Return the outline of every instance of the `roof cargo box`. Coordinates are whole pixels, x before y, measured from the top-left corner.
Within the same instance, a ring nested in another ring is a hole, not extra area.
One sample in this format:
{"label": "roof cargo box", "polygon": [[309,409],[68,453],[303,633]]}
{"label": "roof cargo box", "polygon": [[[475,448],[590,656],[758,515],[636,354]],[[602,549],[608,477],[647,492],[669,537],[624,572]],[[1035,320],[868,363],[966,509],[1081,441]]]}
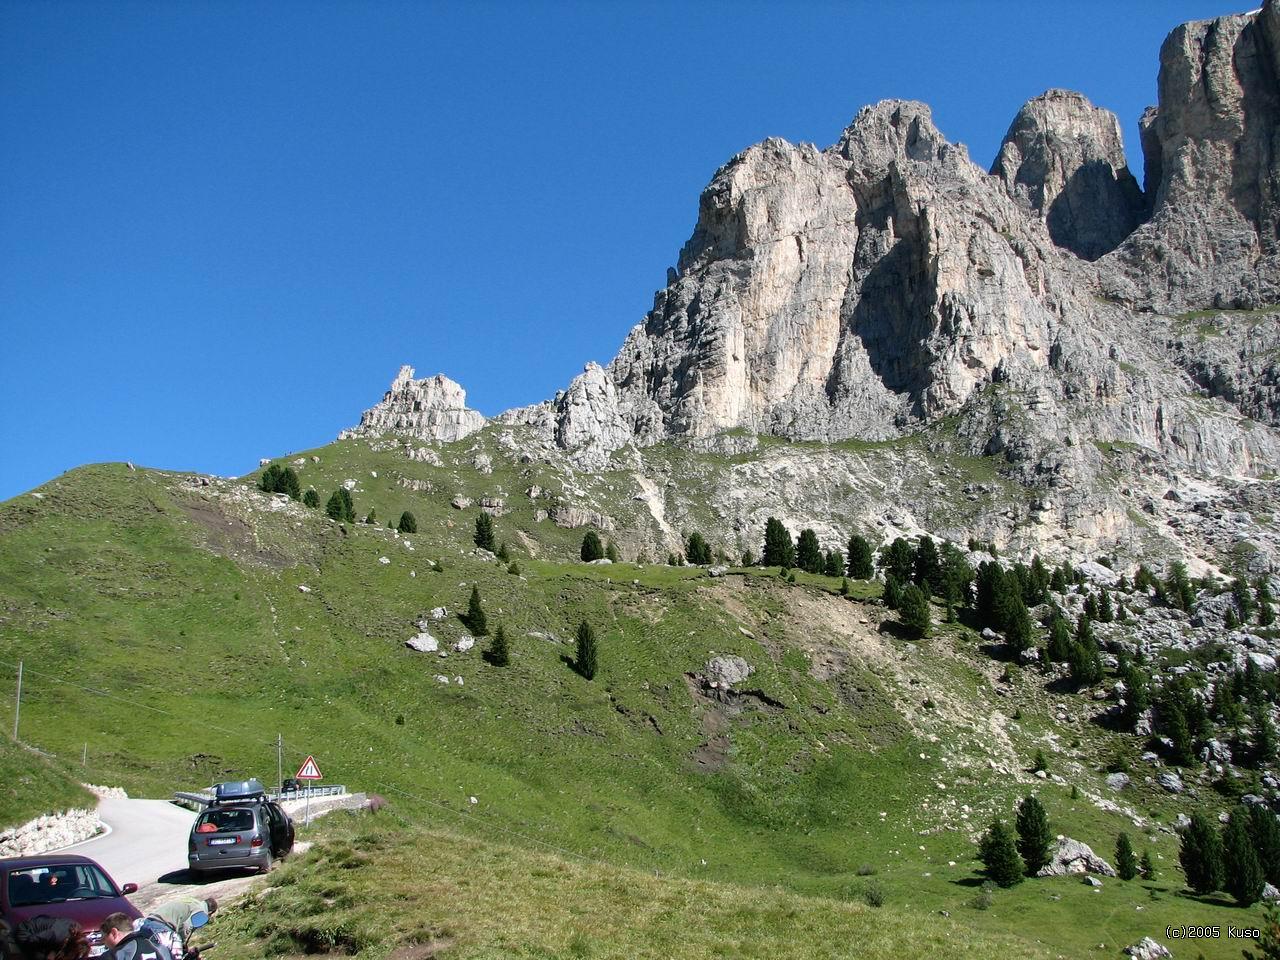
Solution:
{"label": "roof cargo box", "polygon": [[267,792],[260,781],[256,779],[249,780],[220,783],[214,786],[215,802],[223,802],[240,801],[263,798]]}

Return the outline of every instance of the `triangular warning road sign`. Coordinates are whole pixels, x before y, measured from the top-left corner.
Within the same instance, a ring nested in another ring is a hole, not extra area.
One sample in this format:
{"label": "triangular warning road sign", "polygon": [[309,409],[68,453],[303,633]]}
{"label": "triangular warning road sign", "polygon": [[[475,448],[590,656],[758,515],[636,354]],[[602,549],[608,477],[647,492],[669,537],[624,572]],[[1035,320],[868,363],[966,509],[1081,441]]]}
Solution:
{"label": "triangular warning road sign", "polygon": [[322,775],[313,756],[308,756],[296,774],[296,779],[305,780],[317,780],[322,779]]}

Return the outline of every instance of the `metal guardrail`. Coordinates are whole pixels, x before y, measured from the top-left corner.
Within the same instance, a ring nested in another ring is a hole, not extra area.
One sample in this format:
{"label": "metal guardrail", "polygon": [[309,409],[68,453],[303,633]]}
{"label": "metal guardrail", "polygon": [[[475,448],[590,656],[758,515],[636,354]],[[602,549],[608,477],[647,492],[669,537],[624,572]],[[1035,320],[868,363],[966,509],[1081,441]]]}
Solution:
{"label": "metal guardrail", "polygon": [[[267,793],[268,799],[275,801],[289,801],[311,799],[347,794],[347,789],[345,785],[336,784],[305,788],[301,790],[281,793]],[[211,804],[214,800],[213,794],[206,792],[190,792],[178,791],[173,795],[176,802],[186,805],[194,805],[196,809],[200,809]]]}

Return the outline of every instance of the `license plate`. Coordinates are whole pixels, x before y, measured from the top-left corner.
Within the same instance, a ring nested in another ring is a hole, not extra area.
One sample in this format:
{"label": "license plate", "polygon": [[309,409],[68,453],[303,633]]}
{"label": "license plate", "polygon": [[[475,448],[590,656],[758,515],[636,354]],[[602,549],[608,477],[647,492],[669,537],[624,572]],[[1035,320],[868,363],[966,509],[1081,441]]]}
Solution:
{"label": "license plate", "polygon": [[236,843],[236,838],[216,838],[208,840],[208,845],[212,846],[219,845],[228,845]]}

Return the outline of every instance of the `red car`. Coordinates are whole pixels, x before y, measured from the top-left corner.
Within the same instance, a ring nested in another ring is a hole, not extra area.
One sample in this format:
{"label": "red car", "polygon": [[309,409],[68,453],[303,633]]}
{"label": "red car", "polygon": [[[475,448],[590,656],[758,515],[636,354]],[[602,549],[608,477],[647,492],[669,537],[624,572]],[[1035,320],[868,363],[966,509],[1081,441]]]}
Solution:
{"label": "red car", "polygon": [[135,920],[141,915],[125,896],[139,889],[132,882],[120,888],[100,865],[86,857],[70,855],[45,855],[22,858],[0,859],[0,916],[13,927],[25,920],[41,915],[71,919],[78,922],[87,933],[93,948],[91,957],[106,952],[99,927],[108,915],[121,911]]}

